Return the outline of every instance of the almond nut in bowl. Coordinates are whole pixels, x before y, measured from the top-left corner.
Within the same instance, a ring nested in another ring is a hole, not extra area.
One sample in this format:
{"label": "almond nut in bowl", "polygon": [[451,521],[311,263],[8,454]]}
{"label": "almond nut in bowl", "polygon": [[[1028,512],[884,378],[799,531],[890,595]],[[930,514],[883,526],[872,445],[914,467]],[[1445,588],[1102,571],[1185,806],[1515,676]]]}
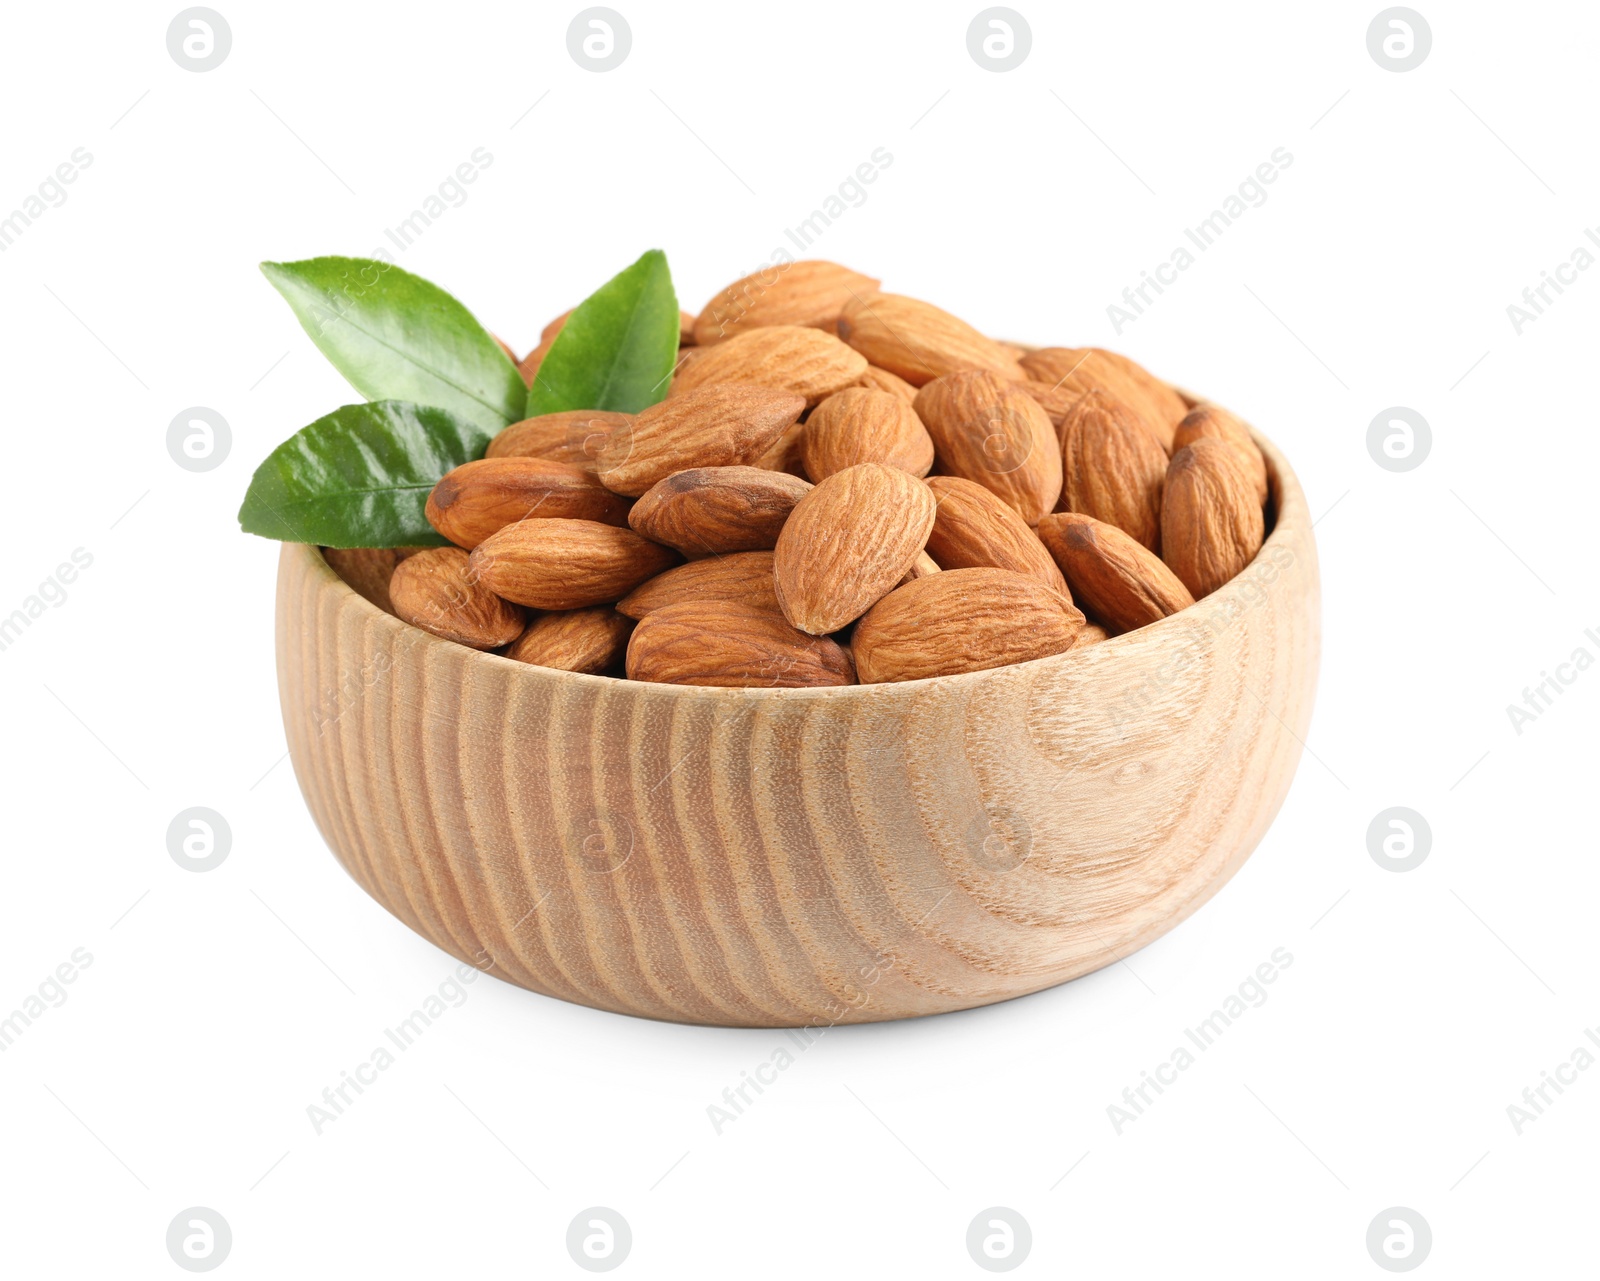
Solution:
{"label": "almond nut in bowl", "polygon": [[[1063,483],[1089,510],[1043,502],[1054,470],[1028,453],[1028,476],[986,471],[961,406],[975,396],[1004,428],[1041,425],[1019,401],[1049,362],[1028,360],[1025,378],[975,330],[925,304],[865,291],[845,306],[840,329],[873,364],[922,388],[911,402],[937,447],[933,477],[848,453],[818,483],[762,482],[749,469],[836,376],[869,386],[859,368],[787,332],[771,383],[705,381],[657,401],[597,404],[593,412],[633,414],[593,454],[596,479],[632,507],[631,522],[593,493],[575,457],[555,468],[475,469],[434,505],[465,547],[442,548],[388,584],[392,614],[372,581],[388,557],[333,555],[366,593],[348,587],[320,548],[340,544],[280,459],[262,467],[263,510],[240,513],[247,529],[279,538],[277,669],[290,755],[313,818],[348,873],[399,920],[456,957],[539,993],[619,1013],[705,1025],[784,1027],[902,1019],[989,1004],[1048,988],[1128,956],[1192,914],[1240,868],[1278,813],[1299,761],[1315,692],[1319,644],[1318,560],[1303,492],[1281,452],[1224,410],[1186,426],[1159,481],[1136,414],[1119,412],[1116,380],[1074,375]],[[441,541],[424,521],[429,486],[478,456],[498,430],[375,399],[369,415],[426,438],[443,465],[421,486],[393,459],[395,498],[362,497],[381,550]],[[345,688],[350,672],[381,672],[330,719],[323,691]],[[761,346],[730,335],[710,348],[731,368]],[[775,309],[773,326],[814,323],[810,285],[800,307]],[[900,321],[918,326],[910,358],[879,338]],[[572,372],[558,334],[534,379]],[[673,332],[655,367],[676,363],[678,305],[670,298]],[[530,421],[509,389],[501,425]],[[1251,445],[1259,452],[1269,490],[1262,513]],[[593,332],[583,304],[561,333]],[[1131,362],[1100,362],[1127,384]],[[487,531],[526,498],[530,511]]]}
{"label": "almond nut in bowl", "polygon": [[[1318,654],[1319,577],[1305,498],[1282,456],[1260,436],[1278,514],[1272,534],[1245,572],[1194,606],[1093,647],[1013,666],[905,683],[802,689],[735,689],[629,682],[526,665],[418,634],[344,585],[314,546],[287,544],[281,552],[277,614],[279,685],[293,762],[313,816],[350,874],[391,913],[448,952],[538,992],[613,1011],[691,1023],[776,1027],[884,1020],[984,1005],[1055,985],[1124,958],[1189,916],[1239,868],[1277,814],[1299,759],[1313,700]],[[387,671],[351,715],[318,717],[319,694],[356,670]],[[596,871],[583,840],[627,830],[631,850],[619,867]]]}

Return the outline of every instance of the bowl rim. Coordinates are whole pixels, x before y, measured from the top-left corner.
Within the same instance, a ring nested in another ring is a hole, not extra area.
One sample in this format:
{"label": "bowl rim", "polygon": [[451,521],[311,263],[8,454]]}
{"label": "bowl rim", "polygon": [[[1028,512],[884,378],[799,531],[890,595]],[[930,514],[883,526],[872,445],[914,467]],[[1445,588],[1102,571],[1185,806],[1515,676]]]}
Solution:
{"label": "bowl rim", "polygon": [[[519,672],[521,680],[590,683],[607,690],[620,689],[682,699],[771,699],[802,700],[883,697],[886,691],[911,691],[936,685],[948,689],[1003,673],[1039,670],[1042,665],[1063,663],[1125,643],[1157,644],[1170,632],[1174,632],[1201,602],[1140,628],[1109,638],[1081,652],[1075,648],[1041,658],[960,673],[896,682],[817,687],[720,687],[640,681],[543,667],[455,643],[417,628],[362,597],[333,570],[316,544],[285,543],[281,555],[301,554],[314,574],[323,576],[321,591],[331,587],[344,594],[337,608],[367,610],[367,621],[387,630],[396,638],[411,637],[410,643],[444,647],[456,661],[485,660]],[[1311,530],[1304,493],[1285,456],[1271,440],[1250,424],[1244,423],[1266,459],[1275,523],[1254,558],[1233,578],[1201,601],[1224,602],[1239,595],[1248,572],[1270,553],[1302,533],[1309,539]],[[1200,404],[1215,403],[1185,395],[1186,399]]]}

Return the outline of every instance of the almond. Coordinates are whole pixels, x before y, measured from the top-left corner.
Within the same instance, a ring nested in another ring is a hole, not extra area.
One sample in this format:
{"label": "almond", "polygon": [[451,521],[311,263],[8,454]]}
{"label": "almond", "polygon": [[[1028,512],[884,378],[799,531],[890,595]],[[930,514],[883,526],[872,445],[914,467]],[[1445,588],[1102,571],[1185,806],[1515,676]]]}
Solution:
{"label": "almond", "polygon": [[618,665],[623,659],[633,623],[607,605],[570,611],[554,611],[539,615],[506,652],[506,656],[516,661],[564,671],[598,674]]}
{"label": "almond", "polygon": [[1064,486],[1065,508],[1117,526],[1154,551],[1160,541],[1162,489],[1167,467],[1166,453],[1123,404],[1102,391],[1086,393],[1069,412],[1062,427]]}
{"label": "almond", "polygon": [[518,369],[525,383],[531,386],[536,377],[542,361],[571,314],[570,309],[547,324],[542,331],[539,344],[518,364]]}
{"label": "almond", "polygon": [[1020,383],[1021,388],[1041,406],[1059,432],[1063,419],[1072,406],[1081,398],[1081,393],[1062,386],[1030,380]]}
{"label": "almond", "polygon": [[1084,616],[1061,595],[1034,578],[1005,569],[984,567],[949,570],[901,586],[873,606],[855,627],[851,648],[862,684],[911,680],[987,669],[1049,656],[1071,648],[1084,624]]}
{"label": "almond", "polygon": [[639,499],[628,514],[628,524],[640,535],[675,548],[690,557],[774,548],[779,532],[796,504],[812,487],[810,483],[792,475],[748,466],[689,468],[658,482]]}
{"label": "almond", "polygon": [[774,570],[778,600],[788,622],[814,636],[835,631],[857,618],[901,581],[924,547],[935,518],[937,501],[925,483],[900,470],[879,463],[862,463],[823,479],[795,506],[776,543]]}
{"label": "almond", "polygon": [[1003,347],[954,316],[928,303],[900,295],[879,294],[852,300],[839,315],[837,334],[875,366],[890,371],[917,387],[957,370],[984,369],[1007,379],[1024,379],[1023,367]]}
{"label": "almond", "polygon": [[1020,361],[1029,378],[1078,395],[1094,390],[1103,390],[1127,405],[1136,418],[1146,424],[1168,453],[1172,452],[1172,438],[1177,424],[1187,411],[1187,405],[1175,390],[1126,357],[1101,349],[1080,349],[1048,347],[1027,354]]}
{"label": "almond", "polygon": [[1177,452],[1168,467],[1162,513],[1162,547],[1164,560],[1197,600],[1211,593],[1242,571],[1259,551],[1265,534],[1262,506],[1257,500],[1254,479],[1232,444],[1204,436]]}
{"label": "almond", "polygon": [[745,383],[801,394],[810,406],[841,388],[855,384],[865,371],[867,360],[833,335],[814,328],[789,325],[751,329],[714,346],[697,350],[693,359],[678,370],[672,382],[670,395],[675,397],[700,387],[718,383]]}
{"label": "almond", "polygon": [[436,530],[451,541],[470,550],[500,529],[522,520],[554,517],[626,525],[628,504],[600,484],[590,473],[567,464],[538,458],[508,457],[470,461],[448,472],[435,486],[426,502],[425,515]]}
{"label": "almond", "polygon": [[679,559],[674,552],[639,536],[631,530],[590,521],[558,518],[525,521],[503,529],[480,544],[471,555],[471,568],[481,584],[505,599],[537,609],[570,610],[613,602]]}
{"label": "almond", "polygon": [[900,581],[899,586],[942,570],[939,565],[924,549],[913,562],[911,567]]}
{"label": "almond", "polygon": [[925,385],[916,398],[915,409],[934,441],[940,471],[976,482],[1012,506],[1030,527],[1054,507],[1062,489],[1061,456],[1056,434],[1044,410],[1021,387],[991,372],[976,370],[947,374]]}
{"label": "almond", "polygon": [[750,464],[762,470],[785,473],[808,481],[801,456],[801,448],[805,427],[805,420],[798,420],[786,428],[769,449]]}
{"label": "almond", "polygon": [[1039,537],[1064,574],[1078,604],[1118,633],[1134,630],[1194,604],[1190,591],[1155,554],[1117,527],[1077,513],[1048,515],[1039,525]]}
{"label": "almond", "polygon": [[1059,568],[1037,535],[1010,506],[984,487],[960,477],[939,475],[926,482],[938,501],[935,523],[927,541],[927,551],[942,570],[988,566],[1012,570],[1034,578],[1063,595],[1069,590]]}
{"label": "almond", "polygon": [[1108,632],[1101,626],[1090,621],[1086,621],[1073,647],[1074,650],[1082,650],[1092,645],[1100,643],[1110,638]]}
{"label": "almond", "polygon": [[599,449],[613,433],[631,423],[632,415],[618,412],[578,410],[541,415],[509,425],[491,440],[486,451],[486,457],[538,457],[566,463],[593,472]]}
{"label": "almond", "polygon": [[395,567],[403,557],[398,549],[357,548],[353,549],[323,548],[323,555],[326,562],[343,581],[365,599],[391,615],[395,613],[389,590],[389,582]]}
{"label": "almond", "polygon": [[808,476],[815,482],[860,462],[877,462],[893,466],[920,478],[927,475],[934,462],[934,443],[910,404],[892,393],[851,386],[835,393],[818,405],[806,421],[800,449],[802,463]]}
{"label": "almond", "polygon": [[637,497],[671,474],[691,467],[747,464],[762,456],[798,418],[806,403],[801,395],[762,387],[730,384],[705,386],[669,398],[647,408],[608,438],[596,456],[599,478],[611,491]]}
{"label": "almond", "polygon": [[636,680],[707,686],[774,688],[847,685],[856,683],[850,653],[828,637],[811,636],[793,628],[778,613],[739,602],[700,600],[674,604],[650,613],[635,629],[627,650],[627,676]]}
{"label": "almond", "polygon": [[1265,459],[1247,427],[1237,416],[1219,406],[1207,404],[1194,408],[1180,421],[1174,437],[1174,449],[1181,449],[1201,438],[1212,438],[1224,441],[1235,448],[1254,481],[1258,499],[1264,505],[1269,494],[1268,475]]}
{"label": "almond", "polygon": [[693,323],[694,342],[707,347],[754,328],[776,326],[805,326],[832,332],[839,313],[852,298],[876,293],[880,281],[825,260],[803,260],[771,265],[720,290]]}
{"label": "almond", "polygon": [[641,619],[659,608],[696,600],[737,602],[779,613],[773,570],[774,556],[771,551],[752,551],[719,556],[674,567],[649,579],[620,600],[615,609],[630,618]]}
{"label": "almond", "polygon": [[691,347],[696,345],[696,340],[694,334],[694,329],[696,322],[696,317],[686,311],[680,310],[680,320],[679,343],[680,349],[684,347]]}
{"label": "almond", "polygon": [[909,404],[913,402],[917,393],[917,388],[899,376],[870,364],[860,380],[860,385],[872,389],[891,393],[901,398]]}
{"label": "almond", "polygon": [[542,344],[552,341],[565,325],[575,308],[570,308],[565,311],[546,324],[541,331],[540,340]]}
{"label": "almond", "polygon": [[397,564],[388,586],[397,616],[410,624],[447,640],[478,649],[492,649],[510,643],[524,630],[525,611],[497,596],[470,568],[468,553],[459,548],[449,547],[420,551]]}
{"label": "almond", "polygon": [[697,347],[680,347],[671,377],[675,380],[697,359],[703,356],[708,349]]}

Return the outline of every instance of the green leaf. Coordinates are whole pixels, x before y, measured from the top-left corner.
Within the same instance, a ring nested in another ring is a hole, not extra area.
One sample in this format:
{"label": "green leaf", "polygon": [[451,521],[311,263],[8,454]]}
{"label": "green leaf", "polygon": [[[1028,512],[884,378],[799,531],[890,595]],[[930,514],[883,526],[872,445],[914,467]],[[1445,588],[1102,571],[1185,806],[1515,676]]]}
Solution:
{"label": "green leaf", "polygon": [[278,447],[256,470],[239,513],[241,529],[267,538],[342,548],[446,545],[425,519],[425,502],[432,487],[451,469],[483,455],[492,433],[443,409],[391,400],[345,406],[303,428]]}
{"label": "green leaf", "polygon": [[664,398],[677,355],[680,322],[678,306],[665,254],[653,249],[601,287],[574,310],[545,357],[527,395],[526,417],[573,409],[637,412]]}
{"label": "green leaf", "polygon": [[492,337],[456,299],[433,284],[388,262],[332,256],[287,263],[261,263],[261,270],[286,299],[313,342],[358,391],[369,400],[395,399],[444,408],[493,432],[522,417],[526,393],[520,374]]}

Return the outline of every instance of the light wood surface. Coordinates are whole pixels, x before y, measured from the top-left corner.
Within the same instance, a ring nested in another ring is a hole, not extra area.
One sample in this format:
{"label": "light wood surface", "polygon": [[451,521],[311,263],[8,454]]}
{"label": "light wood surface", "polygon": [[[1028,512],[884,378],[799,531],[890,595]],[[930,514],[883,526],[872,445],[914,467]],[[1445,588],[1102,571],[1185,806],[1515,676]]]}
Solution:
{"label": "light wood surface", "polygon": [[280,691],[292,761],[313,817],[348,872],[389,912],[454,956],[537,992],[613,1011],[702,1024],[781,1027],[895,1019],[988,1004],[1058,984],[1125,957],[1190,915],[1240,867],[1276,815],[1295,771],[1311,711],[1318,663],[1319,593],[1316,553],[1303,494],[1281,454],[1262,438],[1272,474],[1277,526],[1246,573],[1188,611],[1084,650],[1002,669],[902,684],[825,689],[739,690],[660,686],[551,671],[458,647],[405,625],[348,589],[311,546],[285,545],[280,562],[276,627]]}

